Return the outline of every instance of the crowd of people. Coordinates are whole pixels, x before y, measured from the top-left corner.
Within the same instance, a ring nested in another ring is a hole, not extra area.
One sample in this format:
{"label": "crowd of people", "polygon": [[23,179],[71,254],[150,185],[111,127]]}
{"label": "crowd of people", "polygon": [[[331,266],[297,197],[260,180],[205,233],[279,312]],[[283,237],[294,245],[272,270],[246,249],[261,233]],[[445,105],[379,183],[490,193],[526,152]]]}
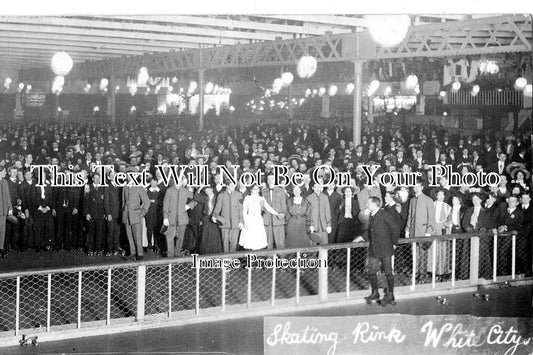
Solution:
{"label": "crowd of people", "polygon": [[[153,122],[149,120],[134,120],[126,125],[85,124],[49,124],[7,122],[0,125],[0,251],[3,258],[11,251],[83,250],[89,255],[121,255],[134,259],[142,259],[145,252],[170,257],[193,253],[229,253],[241,250],[300,248],[318,244],[369,241],[376,232],[376,215],[386,212],[385,220],[395,222],[387,233],[407,238],[471,232],[514,232],[527,237],[526,252],[518,255],[517,271],[531,274],[531,168],[531,130],[499,137],[488,132],[465,136],[432,125],[414,126],[403,125],[390,120],[364,126],[360,145],[353,145],[350,130],[339,124],[268,124],[258,123],[241,126],[211,124],[203,131],[173,123]],[[440,178],[438,187],[429,186],[430,165],[448,165],[461,174],[483,170],[496,173],[502,178],[498,187],[452,186],[446,178]],[[417,257],[419,277],[425,277],[434,269],[438,277],[446,278],[451,272],[450,242],[445,240],[424,247],[420,244]],[[194,187],[184,178],[166,185],[157,167],[166,164],[209,165],[209,186]],[[83,172],[89,183],[80,187],[52,187],[48,178],[43,186],[36,186],[36,175],[29,166],[46,164],[57,165],[62,172]],[[146,170],[151,173],[146,187],[98,186],[103,178],[93,168],[101,164],[114,165],[119,172]],[[267,178],[264,184],[247,187],[221,178],[217,165],[233,166],[239,164],[239,174],[261,170]],[[381,172],[422,172],[412,188],[379,185],[376,181]],[[289,173],[302,172],[304,179],[302,186],[275,186],[271,168],[276,164],[288,166]],[[314,170],[325,164],[340,172],[349,172],[355,182],[350,186],[336,186],[323,168],[317,176],[328,182],[325,187],[311,179]],[[511,249],[510,238],[501,238],[497,248],[505,263],[499,266],[508,272]],[[368,181],[361,165],[378,165],[379,169],[373,181]],[[470,251],[468,238],[460,241],[457,258],[467,258]],[[389,243],[378,247],[374,239],[376,254],[394,254],[394,247]],[[483,238],[481,242],[483,248],[492,248],[492,238]],[[437,264],[432,266],[433,248],[437,249]],[[490,262],[486,263],[482,273],[491,273]]]}

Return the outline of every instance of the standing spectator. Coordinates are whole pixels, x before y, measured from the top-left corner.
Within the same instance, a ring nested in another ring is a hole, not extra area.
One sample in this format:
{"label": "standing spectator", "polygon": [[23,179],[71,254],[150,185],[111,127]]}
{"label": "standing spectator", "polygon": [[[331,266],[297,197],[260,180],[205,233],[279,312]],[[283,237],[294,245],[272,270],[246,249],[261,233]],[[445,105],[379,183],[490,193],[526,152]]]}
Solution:
{"label": "standing spectator", "polygon": [[150,179],[150,185],[147,190],[147,195],[150,202],[150,207],[149,207],[145,216],[146,225],[147,233],[147,240],[148,244],[146,251],[156,252],[156,242],[158,232],[156,226],[156,219],[157,203],[159,196],[160,191],[156,179]]}
{"label": "standing spectator", "polygon": [[206,186],[202,191],[198,193],[197,199],[201,199],[202,202],[197,204],[201,206],[203,215],[202,220],[201,237],[199,243],[199,254],[208,254],[223,253],[223,248],[221,232],[217,223],[213,221],[213,212],[215,208],[217,196],[215,195],[213,186]]}
{"label": "standing spectator", "polygon": [[[413,188],[415,196],[410,201],[408,218],[407,220],[405,234],[406,238],[428,236],[435,234],[435,209],[434,204],[431,198],[423,193],[423,180],[418,178]],[[417,243],[417,252],[418,278],[424,278],[427,274],[427,263],[429,244],[427,243]]]}
{"label": "standing spectator", "polygon": [[193,200],[193,194],[187,187],[187,179],[182,177],[182,181],[174,182],[174,184],[166,190],[163,207],[164,219],[162,224],[168,228],[165,233],[167,244],[167,257],[173,257],[180,256],[186,228],[189,221],[187,211],[193,208],[198,203]]}
{"label": "standing spectator", "polygon": [[243,227],[243,201],[242,194],[235,190],[236,186],[233,182],[228,182],[225,190],[218,194],[215,208],[213,214],[213,222],[220,224],[221,233],[222,235],[223,251],[226,253],[231,252],[235,252],[239,243],[239,234]]}
{"label": "standing spectator", "polygon": [[509,234],[498,238],[498,257],[499,275],[511,275],[511,259],[509,256],[512,252],[511,233],[515,234],[521,230],[524,218],[523,211],[518,207],[519,197],[516,195],[512,195],[507,198],[507,209],[503,210],[499,218],[498,233],[504,233],[508,232]]}
{"label": "standing spectator", "polygon": [[24,181],[19,184],[19,195],[22,201],[22,209],[25,215],[24,228],[21,234],[21,238],[20,245],[21,251],[25,251],[29,247],[35,247],[34,241],[33,222],[33,217],[34,205],[32,207],[31,192],[34,187],[33,175],[31,171],[27,170],[24,174]]}
{"label": "standing spectator", "polygon": [[[122,194],[122,220],[125,225],[129,246],[129,256],[138,260],[143,260],[142,234],[142,221],[150,205],[150,202],[144,188],[140,186],[132,186],[123,187]],[[126,171],[133,172],[138,171],[134,168],[130,166]],[[131,177],[130,180],[127,184],[131,184]]]}
{"label": "standing spectator", "polygon": [[284,216],[272,208],[266,201],[264,197],[259,194],[261,188],[257,185],[251,186],[250,195],[245,198],[242,205],[243,225],[241,236],[238,244],[246,250],[258,250],[266,248],[268,244],[266,231],[263,218],[260,213],[264,210],[277,218],[283,218]]}
{"label": "standing spectator", "polygon": [[22,203],[18,195],[18,190],[17,169],[14,165],[8,168],[8,176],[6,179],[8,186],[10,197],[12,204],[11,208],[12,208],[14,218],[7,221],[6,228],[6,235],[4,245],[6,251],[12,250],[17,250],[17,245],[19,238],[19,228],[17,214],[15,213],[16,205]]}
{"label": "standing spectator", "polygon": [[301,196],[302,191],[299,186],[295,185],[292,189],[293,196],[288,199],[287,206],[286,222],[287,228],[286,247],[291,248],[298,248],[311,246],[311,242],[306,230],[306,221],[310,206],[309,202]]}
{"label": "standing spectator", "polygon": [[101,180],[99,174],[95,173],[92,178],[92,183],[89,187],[89,192],[85,195],[84,206],[86,206],[84,211],[88,226],[87,245],[87,252],[89,256],[95,255],[102,255],[104,247],[104,236],[106,215],[104,205],[104,187],[100,186]]}
{"label": "standing spectator", "polygon": [[75,188],[71,187],[55,187],[53,190],[53,208],[52,212],[56,220],[56,239],[54,244],[55,250],[60,250],[64,249],[68,251],[72,250],[72,238],[74,226],[73,225],[73,213],[79,204],[79,197]]}
{"label": "standing spectator", "polygon": [[[281,249],[285,248],[285,219],[271,213],[266,210],[263,216],[264,223],[267,234],[268,249]],[[263,196],[265,200],[278,214],[283,216],[286,214],[287,206],[286,194],[282,188],[274,185],[275,182],[274,175],[268,175],[267,180],[267,187],[263,189]]]}
{"label": "standing spectator", "polygon": [[50,182],[48,174],[43,185],[34,187],[31,192],[32,205],[34,206],[34,228],[36,252],[51,248],[51,237],[53,236],[54,228],[54,223],[51,209],[53,198],[52,188]]}
{"label": "standing spectator", "polygon": [[4,245],[6,232],[6,221],[8,216],[11,216],[13,211],[12,208],[11,198],[7,181],[5,180],[6,172],[6,167],[0,166],[0,255],[3,259],[7,256]]}
{"label": "standing spectator", "polygon": [[[116,255],[121,252],[120,241],[120,235],[121,227],[119,218],[120,216],[120,212],[121,200],[120,202],[121,193],[120,188],[111,183],[106,187],[104,189],[104,209],[106,217],[107,242],[106,243],[108,256],[111,254]],[[112,169],[109,174],[110,181],[113,181],[116,172]]]}
{"label": "standing spectator", "polygon": [[[352,187],[347,187],[342,188],[343,194],[341,198],[341,202],[338,208],[339,222],[336,240],[337,243],[345,243],[354,241],[356,237],[360,235],[358,216],[360,211],[358,202],[354,196]],[[355,250],[359,251],[360,247]]]}
{"label": "standing spectator", "polygon": [[[388,212],[381,208],[381,199],[371,196],[368,202],[368,208],[370,212],[368,234],[366,239],[369,243],[368,252],[368,276],[371,287],[371,294],[365,298],[368,304],[373,301],[379,301],[382,306],[389,304],[395,305],[394,288],[394,277],[392,267],[392,257],[401,232],[396,219]],[[378,289],[378,281],[377,274],[382,268],[385,274],[386,282],[385,294],[381,301]]]}
{"label": "standing spectator", "polygon": [[311,240],[317,244],[327,244],[328,240],[328,234],[332,231],[331,222],[331,212],[327,196],[322,192],[323,188],[320,184],[315,182],[312,186],[313,193],[306,197],[310,204],[310,211],[307,216],[307,223],[309,230]]}
{"label": "standing spectator", "polygon": [[331,221],[332,231],[328,235],[328,240],[329,244],[336,243],[337,236],[337,232],[339,225],[339,221],[341,217],[340,208],[341,203],[343,200],[340,194],[335,189],[336,185],[332,181],[327,187],[325,192],[328,197],[331,213]]}
{"label": "standing spectator", "polygon": [[[438,236],[449,233],[446,227],[450,217],[451,208],[445,201],[449,199],[450,192],[446,189],[442,187],[438,187],[431,191],[431,197],[435,200],[434,204],[435,210],[435,235]],[[428,252],[428,271],[433,270],[433,257],[432,259],[433,248],[435,248],[436,259],[435,272],[437,278],[441,279],[449,274],[451,269],[450,266],[450,259],[449,246],[450,242],[447,240],[442,241],[436,240],[431,246]]]}

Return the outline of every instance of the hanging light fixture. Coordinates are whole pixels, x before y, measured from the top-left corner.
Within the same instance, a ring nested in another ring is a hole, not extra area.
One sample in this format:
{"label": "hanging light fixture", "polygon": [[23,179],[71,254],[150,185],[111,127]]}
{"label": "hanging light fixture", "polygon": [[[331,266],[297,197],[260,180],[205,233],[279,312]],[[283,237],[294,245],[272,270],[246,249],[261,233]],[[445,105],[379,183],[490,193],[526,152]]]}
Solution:
{"label": "hanging light fixture", "polygon": [[145,67],[141,67],[137,78],[137,82],[138,86],[144,87],[149,79],[148,69]]}
{"label": "hanging light fixture", "polygon": [[[377,80],[372,80],[369,86],[369,88],[367,92],[368,96],[372,96],[378,89],[380,85],[380,82]],[[389,88],[390,90],[390,87]]]}
{"label": "hanging light fixture", "polygon": [[461,87],[461,83],[459,81],[455,81],[452,85],[452,89],[455,91],[459,91]]}
{"label": "hanging light fixture", "polygon": [[277,78],[273,81],[272,88],[272,92],[276,93],[277,95],[281,89],[283,85],[283,82],[281,78]]}
{"label": "hanging light fixture", "polygon": [[306,56],[301,57],[297,65],[297,73],[300,78],[308,78],[312,77],[315,73],[317,69],[317,61],[315,57],[308,55],[304,55]]}
{"label": "hanging light fixture", "polygon": [[526,87],[527,83],[527,79],[523,77],[520,77],[515,80],[515,84],[514,86],[516,90],[520,91],[524,89]]}
{"label": "hanging light fixture", "polygon": [[414,89],[418,83],[418,77],[415,75],[410,75],[406,78],[405,85],[407,89]]}
{"label": "hanging light fixture", "polygon": [[323,87],[321,87],[318,92],[319,96],[323,96],[326,92],[326,89]]}
{"label": "hanging light fixture", "polygon": [[306,97],[310,96],[312,92],[310,88],[307,88],[305,92],[305,97]]}
{"label": "hanging light fixture", "polygon": [[366,18],[369,31],[374,40],[385,47],[393,46],[399,44],[405,37],[411,24],[410,16],[406,15],[369,15],[364,18]]}
{"label": "hanging light fixture", "polygon": [[24,86],[24,82],[23,84],[22,82],[18,84],[18,92],[21,92],[24,88],[25,84]]}
{"label": "hanging light fixture", "polygon": [[328,93],[329,96],[335,96],[338,90],[337,86],[333,85],[332,84],[329,88]]}
{"label": "hanging light fixture", "polygon": [[99,85],[99,89],[102,91],[105,91],[106,90],[109,83],[108,79],[106,78],[102,78]]}
{"label": "hanging light fixture", "polygon": [[346,94],[352,94],[353,90],[354,92],[355,86],[353,83],[348,83],[346,87],[346,91],[345,89]]}
{"label": "hanging light fixture", "polygon": [[212,82],[208,82],[205,87],[205,93],[207,94],[211,94],[214,88],[214,86]]}
{"label": "hanging light fixture", "polygon": [[286,72],[282,74],[281,77],[282,82],[285,87],[290,85],[293,82],[294,78],[293,74],[290,72]]}
{"label": "hanging light fixture", "polygon": [[4,83],[4,85],[5,89],[9,89],[12,82],[12,79],[10,77],[6,77]]}
{"label": "hanging light fixture", "polygon": [[66,76],[71,70],[73,66],[73,61],[69,54],[63,51],[62,52],[58,52],[53,55],[51,62],[51,68],[55,75],[62,76]]}

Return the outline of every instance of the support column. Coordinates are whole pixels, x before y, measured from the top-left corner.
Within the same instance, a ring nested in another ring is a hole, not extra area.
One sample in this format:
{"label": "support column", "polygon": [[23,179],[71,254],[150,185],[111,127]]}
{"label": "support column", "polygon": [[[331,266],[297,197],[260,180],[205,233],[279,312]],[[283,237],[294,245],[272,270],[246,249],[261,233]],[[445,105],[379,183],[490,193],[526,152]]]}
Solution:
{"label": "support column", "polygon": [[112,74],[109,78],[108,90],[107,103],[107,114],[111,119],[111,123],[114,124],[116,123],[116,94],[115,90],[116,84],[116,78],[114,74]]}
{"label": "support column", "polygon": [[200,71],[199,69],[199,82],[198,86],[199,90],[199,120],[198,127],[199,131],[202,131],[204,127],[204,85],[205,87],[204,80],[204,74],[205,70],[201,69]]}
{"label": "support column", "polygon": [[354,70],[355,75],[354,86],[355,84],[354,92],[353,115],[353,141],[356,146],[360,144],[361,140],[362,113],[362,81],[363,61],[355,59]]}

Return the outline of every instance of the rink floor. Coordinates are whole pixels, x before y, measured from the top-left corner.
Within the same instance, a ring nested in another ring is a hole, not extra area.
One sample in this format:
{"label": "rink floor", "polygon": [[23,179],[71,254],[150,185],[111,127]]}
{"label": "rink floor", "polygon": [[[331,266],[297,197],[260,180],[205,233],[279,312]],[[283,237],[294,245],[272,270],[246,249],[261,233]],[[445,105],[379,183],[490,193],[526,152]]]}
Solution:
{"label": "rink floor", "polygon": [[[41,343],[36,346],[3,348],[0,350],[1,354],[54,354],[61,353],[84,354],[104,354],[141,353],[152,354],[156,353],[177,354],[261,354],[263,350],[263,317],[255,317],[242,319],[155,329],[126,333]],[[398,299],[398,305],[387,307],[360,305],[294,313],[284,313],[279,316],[344,316],[389,313],[397,313],[417,315],[437,314],[469,314],[477,316],[508,317],[533,317],[532,286],[516,286],[505,288],[494,286],[480,292],[490,294],[490,301],[484,301],[474,297],[471,292],[460,293],[446,296],[449,300],[449,305],[444,306],[436,301],[435,297],[429,297],[405,300]]]}

